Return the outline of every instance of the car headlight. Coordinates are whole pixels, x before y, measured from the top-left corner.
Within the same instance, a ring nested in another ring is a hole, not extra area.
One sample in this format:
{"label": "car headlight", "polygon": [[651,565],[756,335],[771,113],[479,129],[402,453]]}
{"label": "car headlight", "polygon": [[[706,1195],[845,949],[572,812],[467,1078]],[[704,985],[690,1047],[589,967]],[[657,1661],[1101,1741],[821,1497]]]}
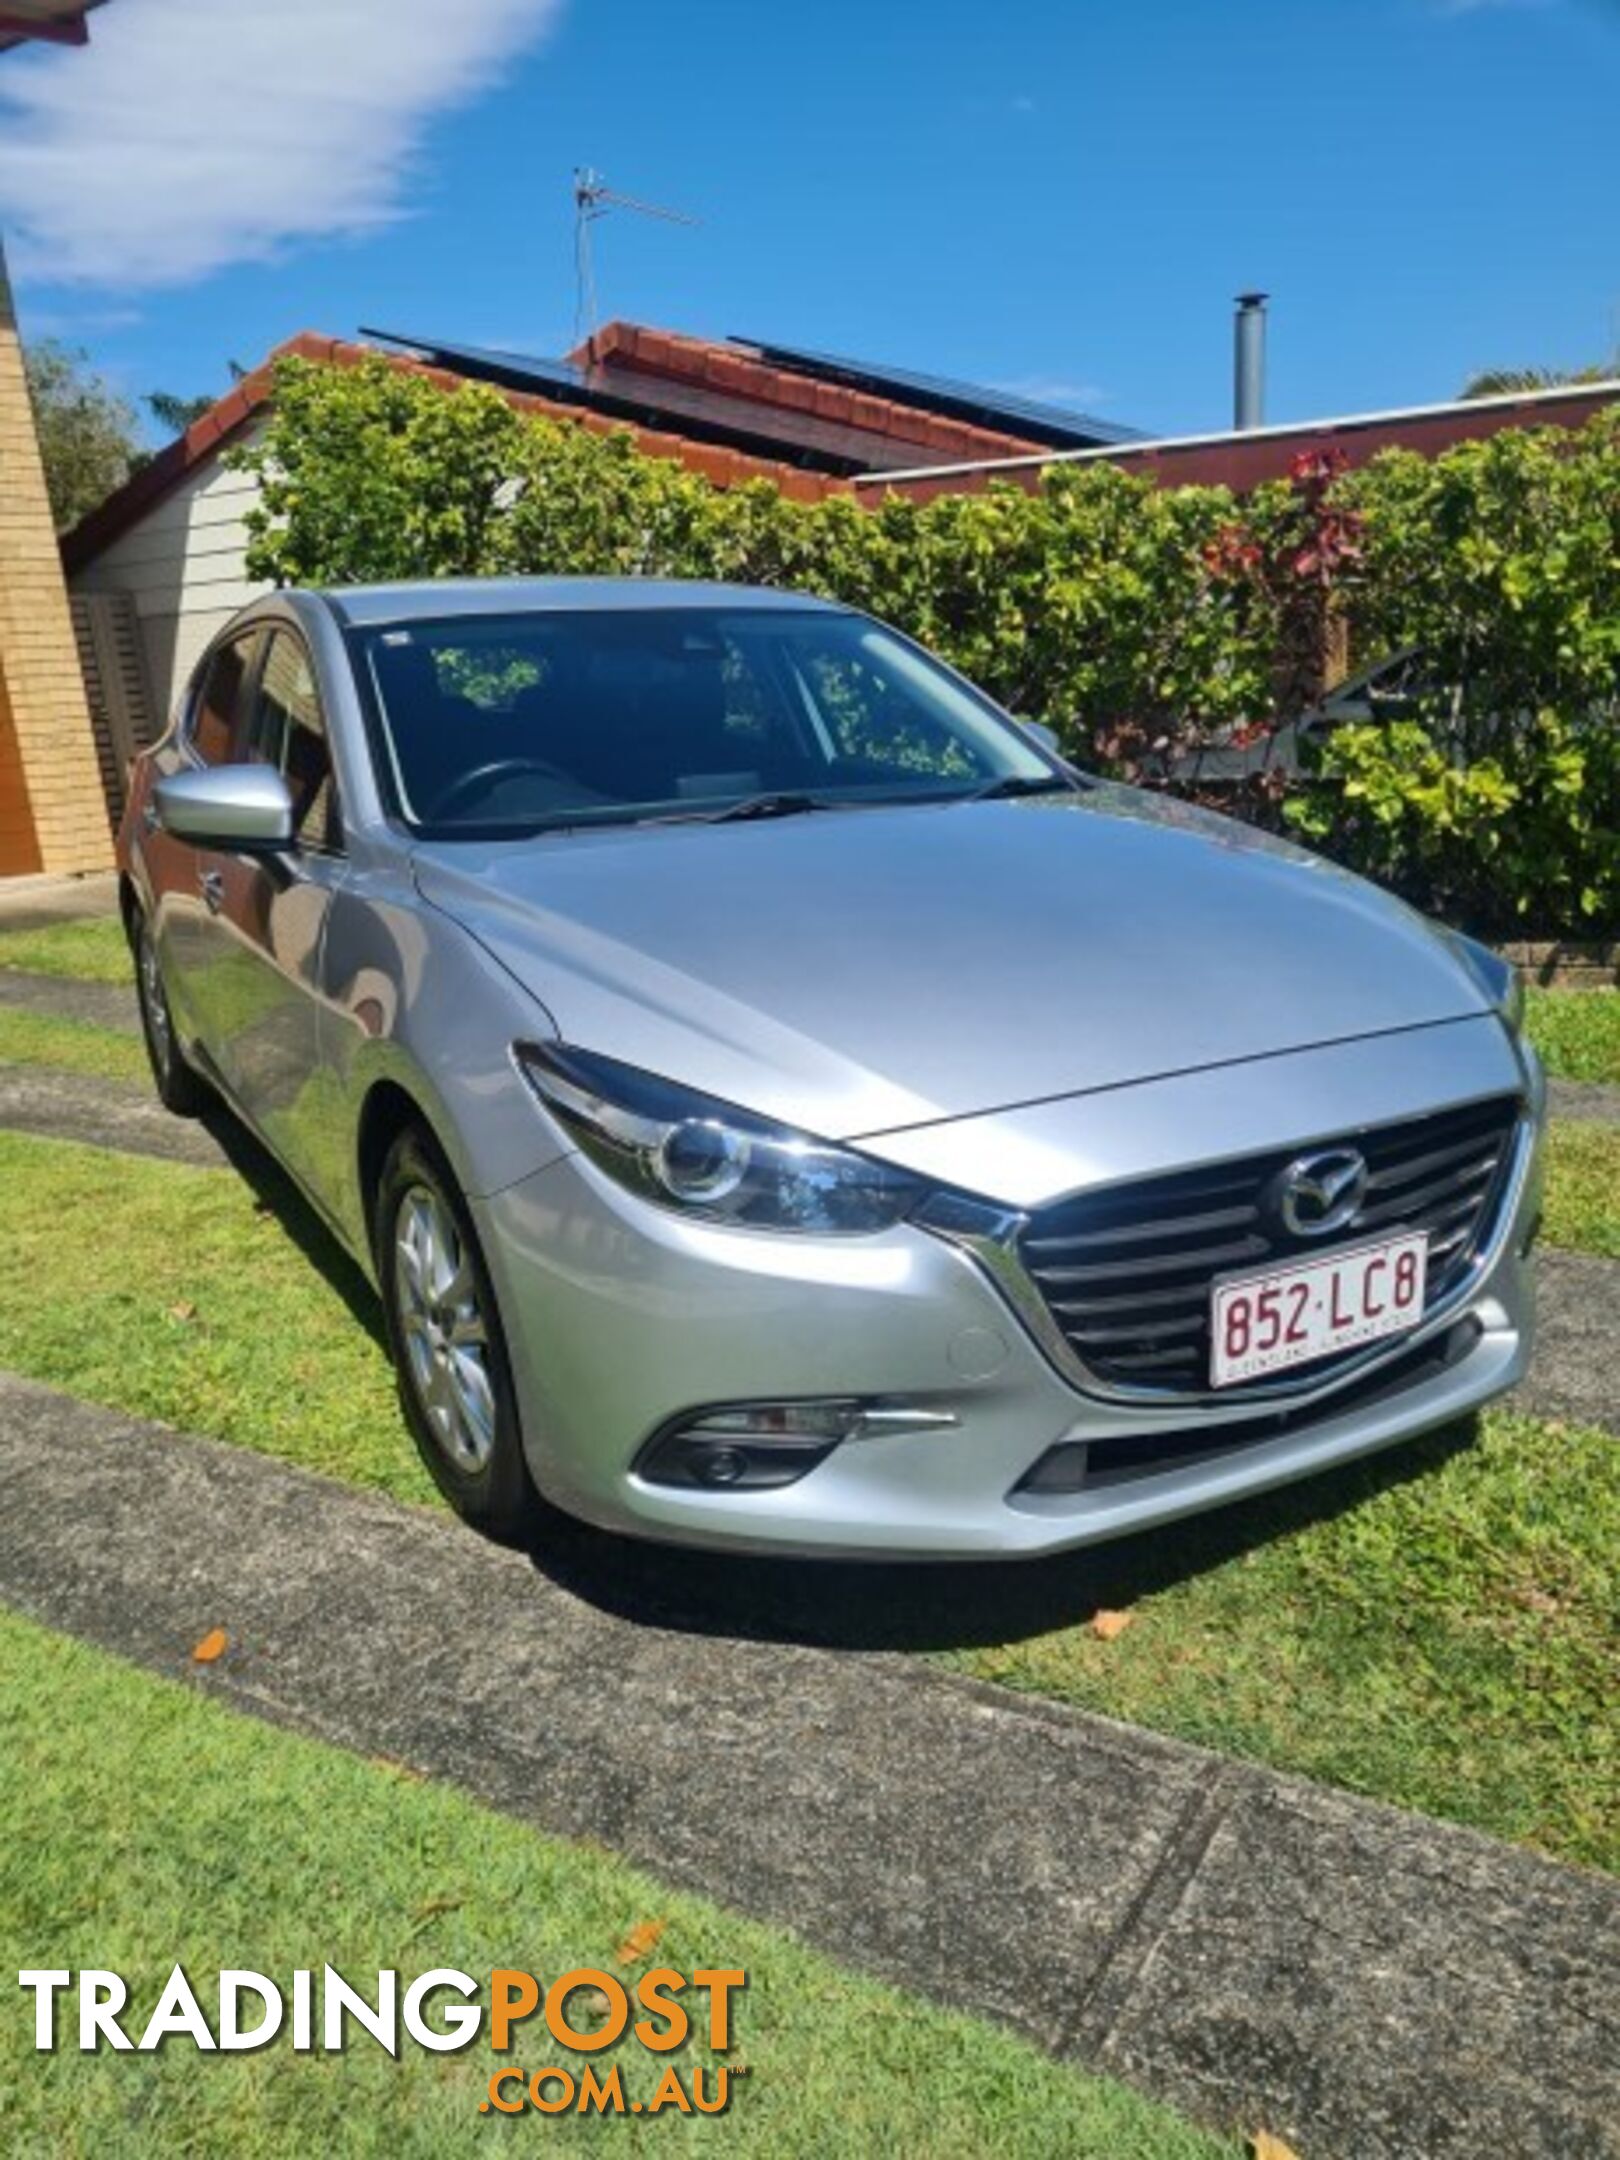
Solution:
{"label": "car headlight", "polygon": [[1448,936],[1454,949],[1500,1016],[1515,1034],[1522,1032],[1526,1007],[1524,984],[1518,969],[1488,947],[1460,933],[1450,932]]}
{"label": "car headlight", "polygon": [[654,1202],[704,1218],[769,1229],[818,1234],[859,1234],[885,1229],[904,1217],[928,1190],[919,1180],[880,1162],[826,1143],[618,1062],[571,1046],[514,1044],[517,1067],[538,1097],[577,1138],[583,1151],[620,1183]]}

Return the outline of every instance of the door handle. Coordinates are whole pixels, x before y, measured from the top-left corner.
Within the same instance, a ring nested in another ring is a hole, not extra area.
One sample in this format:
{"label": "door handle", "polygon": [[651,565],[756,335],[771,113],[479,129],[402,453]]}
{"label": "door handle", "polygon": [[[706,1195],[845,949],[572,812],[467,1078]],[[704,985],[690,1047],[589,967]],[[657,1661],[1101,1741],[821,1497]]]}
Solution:
{"label": "door handle", "polygon": [[149,799],[142,808],[142,825],[147,833],[156,833],[160,827],[160,819],[155,803]]}
{"label": "door handle", "polygon": [[218,913],[225,903],[225,887],[222,875],[216,871],[206,871],[199,874],[199,885],[204,901],[211,913]]}

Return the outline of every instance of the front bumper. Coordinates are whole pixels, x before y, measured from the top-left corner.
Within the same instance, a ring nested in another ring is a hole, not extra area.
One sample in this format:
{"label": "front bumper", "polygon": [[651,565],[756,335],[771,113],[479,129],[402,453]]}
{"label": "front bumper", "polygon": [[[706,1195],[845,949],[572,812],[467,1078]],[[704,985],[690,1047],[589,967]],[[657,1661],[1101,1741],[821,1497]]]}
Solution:
{"label": "front bumper", "polygon": [[[473,1205],[506,1322],[531,1466],[546,1497],[600,1527],[698,1546],[912,1558],[1035,1555],[1099,1541],[1282,1484],[1458,1418],[1515,1384],[1531,1355],[1534,1298],[1526,1251],[1539,1210],[1539,1162],[1532,1130],[1488,1254],[1462,1305],[1390,1348],[1389,1372],[1418,1363],[1409,1383],[1382,1392],[1365,1371],[1290,1399],[1285,1419],[1258,1429],[1254,1402],[1143,1408],[1093,1399],[1056,1367],[979,1261],[955,1245],[909,1223],[874,1237],[817,1239],[692,1222],[630,1196],[577,1153]],[[1241,1114],[1229,1071],[1124,1092],[1151,1133],[1167,1107],[1155,1093],[1176,1093],[1182,1156],[1158,1154],[1163,1168],[1223,1153],[1216,1136],[1252,1126],[1280,1145],[1518,1085],[1535,1098],[1535,1086],[1493,1022],[1451,1031],[1447,1094],[1435,1094],[1436,1042],[1380,1044],[1377,1088],[1367,1086],[1366,1045],[1303,1053],[1243,1069]],[[647,1438],[677,1414],[730,1402],[856,1396],[949,1414],[953,1425],[846,1440],[797,1483],[761,1491],[653,1485],[635,1467]],[[1063,1150],[1057,1105],[1045,1111],[1041,1145],[1072,1187],[1077,1161],[1097,1162],[1099,1130],[1131,1105],[1070,1104],[1076,1145]],[[1020,1483],[1055,1448],[1088,1443],[1111,1470],[1071,1491],[1027,1490]],[[1445,1337],[1450,1355],[1414,1361],[1413,1347]]]}

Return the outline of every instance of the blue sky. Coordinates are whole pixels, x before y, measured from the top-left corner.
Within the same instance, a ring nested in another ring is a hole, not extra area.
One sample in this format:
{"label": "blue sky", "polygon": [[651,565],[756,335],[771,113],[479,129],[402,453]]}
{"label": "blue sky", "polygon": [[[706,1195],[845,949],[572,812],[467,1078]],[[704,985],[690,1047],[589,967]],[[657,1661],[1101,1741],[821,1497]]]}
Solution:
{"label": "blue sky", "polygon": [[702,220],[690,230],[615,215],[596,231],[602,310],[684,329],[797,342],[1021,387],[1165,433],[1219,427],[1230,418],[1230,297],[1247,284],[1273,292],[1269,418],[1280,420],[1446,397],[1483,364],[1584,363],[1620,347],[1620,5],[1614,0],[1130,0],[816,0],[457,0],[112,0],[94,20],[92,49],[0,62],[0,221],[12,251],[26,327],[81,341],[128,392],[220,388],[227,354],[249,363],[302,326],[349,334],[361,323],[555,353],[571,341],[575,306],[569,178],[576,163]]}

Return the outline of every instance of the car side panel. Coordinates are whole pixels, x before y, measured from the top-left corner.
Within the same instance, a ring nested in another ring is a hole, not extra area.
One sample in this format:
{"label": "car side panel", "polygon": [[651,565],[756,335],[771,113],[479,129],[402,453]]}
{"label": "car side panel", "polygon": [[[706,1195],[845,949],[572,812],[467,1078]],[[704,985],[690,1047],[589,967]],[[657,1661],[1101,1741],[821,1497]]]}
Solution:
{"label": "car side panel", "polygon": [[230,857],[222,952],[215,973],[213,997],[217,1059],[234,1097],[267,1141],[299,1178],[315,1187],[334,1108],[320,1059],[320,1002],[326,925],[333,895],[348,874],[342,858],[293,850],[270,858]]}
{"label": "car side panel", "polygon": [[555,1035],[549,1014],[473,938],[419,896],[402,864],[356,868],[332,897],[322,958],[320,1050],[324,1115],[308,1129],[307,1179],[357,1251],[366,1249],[367,1203],[359,1178],[360,1135],[368,1095],[389,1081],[415,1101],[468,1195],[489,1195],[571,1151],[559,1129],[518,1079],[509,1056],[513,1041]]}
{"label": "car side panel", "polygon": [[156,821],[152,793],[156,780],[184,768],[185,762],[172,733],[137,760],[118,844],[118,858],[152,927],[175,1029],[182,1042],[194,1045],[201,1030],[196,991],[203,955],[205,911],[199,880],[202,858],[195,847],[166,833]]}

